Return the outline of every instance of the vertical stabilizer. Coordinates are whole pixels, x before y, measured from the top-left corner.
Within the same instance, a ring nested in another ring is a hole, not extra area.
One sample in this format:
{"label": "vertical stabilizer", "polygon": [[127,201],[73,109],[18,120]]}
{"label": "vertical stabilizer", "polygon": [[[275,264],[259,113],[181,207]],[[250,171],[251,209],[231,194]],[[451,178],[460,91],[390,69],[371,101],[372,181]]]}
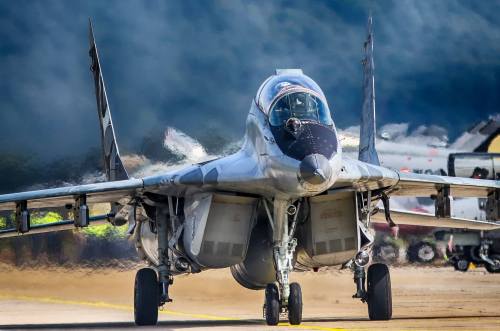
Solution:
{"label": "vertical stabilizer", "polygon": [[128,175],[121,160],[112,121],[111,112],[109,106],[105,87],[94,36],[92,23],[89,19],[89,41],[90,45],[89,54],[91,58],[91,70],[93,74],[99,121],[101,132],[101,139],[103,151],[105,169],[108,181],[112,181],[128,179]]}
{"label": "vertical stabilizer", "polygon": [[362,62],[363,68],[363,92],[364,96],[362,110],[360,127],[359,160],[365,162],[376,165],[380,164],[377,152],[375,146],[376,131],[375,112],[375,90],[374,71],[373,48],[373,42],[372,19],[371,14],[368,19],[367,32],[367,39],[364,44],[364,57]]}

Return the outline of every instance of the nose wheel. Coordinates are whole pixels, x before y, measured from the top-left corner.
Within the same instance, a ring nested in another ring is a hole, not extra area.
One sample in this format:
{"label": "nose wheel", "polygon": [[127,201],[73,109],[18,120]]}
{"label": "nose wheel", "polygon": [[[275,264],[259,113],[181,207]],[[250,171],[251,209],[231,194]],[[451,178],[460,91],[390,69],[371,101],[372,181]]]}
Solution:
{"label": "nose wheel", "polygon": [[290,325],[299,325],[302,321],[302,305],[303,307],[302,298],[301,286],[297,283],[290,283],[290,295],[288,301],[288,317]]}
{"label": "nose wheel", "polygon": [[265,291],[265,304],[264,309],[265,317],[267,325],[277,325],[279,322],[279,318],[281,310],[279,294],[278,287],[274,284],[268,284]]}
{"label": "nose wheel", "polygon": [[302,321],[302,305],[303,307],[301,288],[298,283],[290,283],[290,293],[287,305],[284,305],[280,299],[279,289],[276,284],[272,283],[267,285],[265,293],[265,299],[264,312],[267,325],[275,326],[279,323],[280,315],[288,313],[288,320],[291,325],[299,325]]}

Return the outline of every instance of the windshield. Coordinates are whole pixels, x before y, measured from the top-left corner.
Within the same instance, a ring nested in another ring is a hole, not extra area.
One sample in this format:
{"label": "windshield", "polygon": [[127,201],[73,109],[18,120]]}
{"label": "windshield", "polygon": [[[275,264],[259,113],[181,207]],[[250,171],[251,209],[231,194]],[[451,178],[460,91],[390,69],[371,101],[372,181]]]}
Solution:
{"label": "windshield", "polygon": [[290,93],[283,96],[277,101],[275,103],[270,112],[269,117],[270,124],[273,126],[280,126],[285,124],[288,119],[292,118],[296,118],[302,121],[311,121],[318,122],[325,125],[332,125],[333,123],[328,109],[318,97],[306,92],[293,92],[295,93]]}

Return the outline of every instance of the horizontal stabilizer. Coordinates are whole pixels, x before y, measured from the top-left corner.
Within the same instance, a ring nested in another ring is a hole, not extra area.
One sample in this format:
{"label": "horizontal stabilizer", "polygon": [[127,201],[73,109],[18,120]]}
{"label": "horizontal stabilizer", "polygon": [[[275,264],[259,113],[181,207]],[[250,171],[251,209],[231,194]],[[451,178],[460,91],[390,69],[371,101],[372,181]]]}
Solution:
{"label": "horizontal stabilizer", "polygon": [[[391,213],[392,218],[397,225],[410,225],[430,227],[443,228],[468,229],[469,230],[491,230],[500,229],[500,222],[495,222],[481,221],[459,218],[438,218],[431,214],[411,211],[395,210],[391,209]],[[374,223],[382,223],[386,224],[386,220],[382,209],[381,211],[371,217],[371,221]]]}

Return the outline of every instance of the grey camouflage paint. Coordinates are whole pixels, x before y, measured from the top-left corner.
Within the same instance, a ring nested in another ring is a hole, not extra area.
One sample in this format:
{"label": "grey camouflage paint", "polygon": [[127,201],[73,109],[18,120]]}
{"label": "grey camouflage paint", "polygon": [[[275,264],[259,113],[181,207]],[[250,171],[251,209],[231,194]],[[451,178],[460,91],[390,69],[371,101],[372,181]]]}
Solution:
{"label": "grey camouflage paint", "polygon": [[373,50],[373,40],[372,17],[370,16],[368,20],[367,31],[367,39],[364,44],[364,49],[365,55],[362,61],[363,69],[363,92],[364,96],[361,116],[360,129],[359,160],[368,163],[376,165],[380,165],[378,155],[375,146],[376,128],[375,93],[374,69]]}
{"label": "grey camouflage paint", "polygon": [[94,78],[96,99],[97,103],[97,109],[99,120],[101,135],[101,139],[106,173],[108,181],[123,180],[129,178],[121,160],[115,134],[105,86],[94,36],[92,23],[89,19],[89,40],[90,46],[89,55],[91,58],[91,70]]}

